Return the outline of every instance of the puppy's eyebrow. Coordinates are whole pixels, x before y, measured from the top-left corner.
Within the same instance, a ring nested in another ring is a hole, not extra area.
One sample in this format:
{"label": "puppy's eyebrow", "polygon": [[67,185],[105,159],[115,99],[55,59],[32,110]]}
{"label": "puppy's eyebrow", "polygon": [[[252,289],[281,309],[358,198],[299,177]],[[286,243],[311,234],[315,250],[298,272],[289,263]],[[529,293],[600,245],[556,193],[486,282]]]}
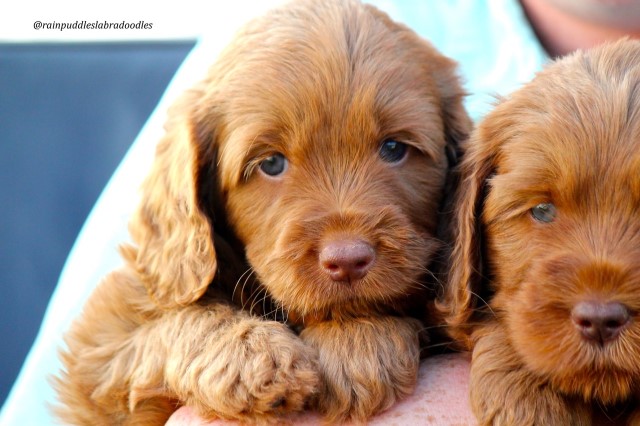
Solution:
{"label": "puppy's eyebrow", "polygon": [[425,155],[433,160],[437,160],[442,157],[442,148],[439,148],[443,145],[444,135],[442,135],[438,132],[431,132],[425,131],[423,134],[414,136],[408,139],[407,143],[415,148]]}
{"label": "puppy's eyebrow", "polygon": [[490,192],[491,203],[487,204],[486,211],[487,216],[493,221],[498,221],[507,220],[521,215],[540,203],[553,201],[554,196],[550,188],[544,184],[544,179],[536,183],[532,183],[532,176],[508,174],[495,174],[487,180],[487,185]]}
{"label": "puppy's eyebrow", "polygon": [[410,129],[397,127],[397,130],[389,127],[383,130],[380,143],[386,140],[393,139],[404,143],[413,147],[431,159],[436,160],[442,156],[441,147],[444,143],[444,136],[434,125],[434,128],[418,128]]}
{"label": "puppy's eyebrow", "polygon": [[284,153],[282,148],[279,144],[273,143],[269,143],[268,139],[257,138],[256,137],[241,158],[241,175],[242,179],[248,179],[255,169],[267,156],[272,155],[278,152],[280,153]]}
{"label": "puppy's eyebrow", "polygon": [[263,157],[278,152],[283,152],[283,146],[281,140],[273,135],[273,133],[256,131],[255,126],[249,125],[239,127],[230,134],[224,145],[219,158],[219,164],[224,187],[230,187],[235,185],[247,177]]}
{"label": "puppy's eyebrow", "polygon": [[441,147],[445,144],[444,125],[439,108],[431,102],[426,102],[422,99],[411,100],[408,96],[403,102],[387,102],[382,104],[378,101],[376,116],[380,127],[380,134],[387,139],[396,138],[400,141],[410,145],[434,160],[442,156]]}

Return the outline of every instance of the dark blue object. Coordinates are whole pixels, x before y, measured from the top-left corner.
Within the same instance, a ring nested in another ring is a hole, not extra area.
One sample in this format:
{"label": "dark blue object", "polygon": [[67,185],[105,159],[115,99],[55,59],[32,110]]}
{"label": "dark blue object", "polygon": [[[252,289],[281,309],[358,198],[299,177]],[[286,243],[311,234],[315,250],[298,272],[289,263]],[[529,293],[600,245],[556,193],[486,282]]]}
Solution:
{"label": "dark blue object", "polygon": [[0,407],[4,401],[36,334],[46,307],[68,253],[84,221],[104,186],[152,111],[170,80],[195,42],[163,43],[35,44],[0,44],[0,286],[2,293],[0,302]]}

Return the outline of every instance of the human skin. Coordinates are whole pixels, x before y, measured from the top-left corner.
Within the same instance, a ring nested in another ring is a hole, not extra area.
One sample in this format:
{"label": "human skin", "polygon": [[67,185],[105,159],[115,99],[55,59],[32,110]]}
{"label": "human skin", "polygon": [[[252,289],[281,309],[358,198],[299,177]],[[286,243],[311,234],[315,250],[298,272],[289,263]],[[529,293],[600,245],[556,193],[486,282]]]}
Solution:
{"label": "human skin", "polygon": [[633,0],[520,0],[527,16],[541,42],[552,57],[562,56],[578,49],[585,49],[609,41],[613,41],[626,36],[632,38],[640,38],[640,2]]}
{"label": "human skin", "polygon": [[[414,393],[391,408],[371,419],[368,425],[411,424],[448,426],[449,425],[470,426],[477,424],[471,411],[468,399],[469,390],[468,386],[469,364],[468,354],[448,354],[430,357],[423,361],[419,370],[418,384]],[[236,425],[237,423],[218,420],[208,421],[199,417],[188,407],[183,407],[174,413],[166,424],[168,426],[211,426]],[[323,423],[320,415],[316,413],[306,413],[289,419],[292,424],[303,426],[317,425]]]}

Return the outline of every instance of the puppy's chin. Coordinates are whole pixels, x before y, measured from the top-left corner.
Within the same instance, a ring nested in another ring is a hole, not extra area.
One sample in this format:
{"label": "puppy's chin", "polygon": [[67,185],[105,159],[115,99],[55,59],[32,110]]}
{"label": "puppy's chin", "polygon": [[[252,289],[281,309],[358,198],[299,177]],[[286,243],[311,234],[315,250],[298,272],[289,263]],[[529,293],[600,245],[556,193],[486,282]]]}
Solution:
{"label": "puppy's chin", "polygon": [[618,337],[603,344],[586,340],[571,319],[571,308],[577,300],[584,296],[576,288],[556,287],[538,279],[522,283],[516,294],[510,296],[511,302],[505,318],[510,339],[516,351],[529,370],[547,379],[552,386],[561,392],[605,405],[617,403],[626,400],[639,389],[634,389],[640,378],[640,366],[637,362],[640,357],[640,333],[636,324],[632,323],[622,331]]}
{"label": "puppy's chin", "polygon": [[[282,230],[277,239],[275,250],[252,259],[249,250],[248,255],[262,284],[279,306],[291,314],[308,321],[344,315],[362,315],[372,311],[384,311],[386,307],[406,304],[413,294],[424,293],[424,277],[429,260],[439,247],[437,240],[422,230],[417,230],[399,210],[394,208],[386,208],[374,213],[358,213],[336,216],[329,215],[308,219],[290,221]],[[365,241],[375,252],[373,264],[363,277],[351,280],[334,280],[323,267],[319,259],[323,244],[337,239]]]}
{"label": "puppy's chin", "polygon": [[[547,379],[552,386],[559,391],[568,395],[577,396],[585,400],[605,405],[614,404],[628,399],[634,391],[634,382],[638,382],[638,366],[630,368],[627,362],[619,362],[621,357],[629,357],[626,359],[639,359],[626,352],[622,341],[611,344],[607,347],[601,348],[555,333],[547,334],[541,331],[537,332],[520,328],[521,322],[516,320],[509,328],[514,347],[529,370]],[[536,320],[535,316],[528,320]]]}

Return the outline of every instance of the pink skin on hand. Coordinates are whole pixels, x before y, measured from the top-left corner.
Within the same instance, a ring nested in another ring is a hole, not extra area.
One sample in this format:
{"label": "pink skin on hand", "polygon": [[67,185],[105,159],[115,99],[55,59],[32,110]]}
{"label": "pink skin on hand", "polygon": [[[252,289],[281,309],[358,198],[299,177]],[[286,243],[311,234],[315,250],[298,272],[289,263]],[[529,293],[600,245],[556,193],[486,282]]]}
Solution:
{"label": "pink skin on hand", "polygon": [[[467,354],[450,354],[435,356],[427,359],[422,362],[419,372],[418,383],[414,394],[369,421],[368,424],[373,426],[378,425],[400,424],[413,425],[436,425],[440,426],[455,425],[477,425],[470,408],[468,393],[469,359]],[[233,425],[238,423],[217,420],[208,422],[200,418],[188,407],[183,407],[174,413],[166,424],[168,426],[200,426]],[[292,424],[303,426],[317,425],[322,424],[320,415],[313,413],[306,413],[290,419]]]}

